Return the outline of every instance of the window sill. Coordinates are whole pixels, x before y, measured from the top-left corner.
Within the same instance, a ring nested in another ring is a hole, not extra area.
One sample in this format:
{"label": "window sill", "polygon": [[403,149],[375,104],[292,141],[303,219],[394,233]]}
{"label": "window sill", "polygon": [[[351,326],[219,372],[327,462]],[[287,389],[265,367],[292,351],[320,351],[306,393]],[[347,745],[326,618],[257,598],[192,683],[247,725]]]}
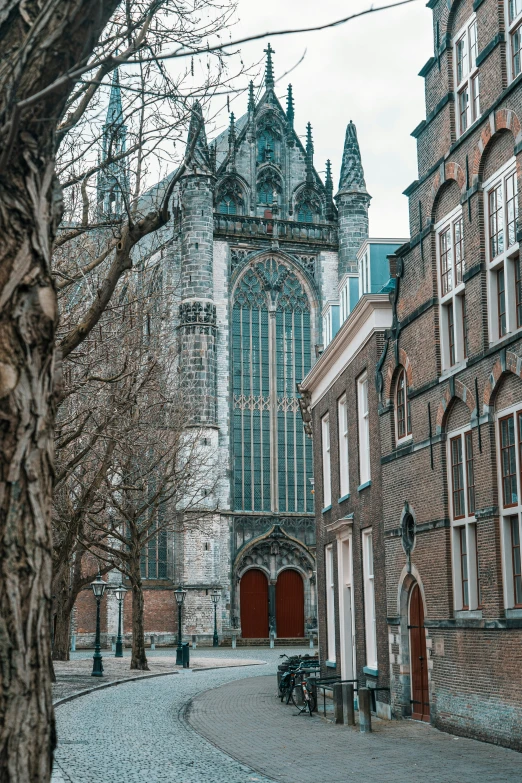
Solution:
{"label": "window sill", "polygon": [[467,359],[455,365],[450,368],[444,370],[442,374],[439,377],[439,383],[443,383],[449,378],[456,374],[467,367],[468,360]]}
{"label": "window sill", "polygon": [[332,506],[331,504],[323,508],[321,512],[323,514],[331,510]]}
{"label": "window sill", "polygon": [[505,614],[506,618],[511,619],[522,619],[522,608],[511,608],[505,610]]}
{"label": "window sill", "polygon": [[337,668],[337,665],[335,660],[327,660],[325,663],[326,667],[329,668]]}
{"label": "window sill", "polygon": [[456,619],[482,619],[483,615],[481,609],[467,610],[462,609],[460,610],[455,610],[454,615]]}
{"label": "window sill", "polygon": [[515,337],[519,336],[519,334],[522,330],[522,327],[518,327],[518,328],[514,330],[507,333],[501,337],[489,341],[489,349],[492,350],[502,348],[505,341],[507,344]]}
{"label": "window sill", "polygon": [[413,440],[413,436],[411,432],[410,434],[402,438],[396,440],[396,448],[399,449],[404,446],[408,444]]}
{"label": "window sill", "polygon": [[360,492],[365,489],[369,487],[371,487],[372,483],[371,480],[370,480],[358,486],[357,491]]}
{"label": "window sill", "polygon": [[344,495],[338,499],[338,503],[341,503],[349,499],[350,497],[350,493]]}
{"label": "window sill", "polygon": [[373,667],[368,666],[364,666],[363,669],[363,673],[371,676],[378,677],[378,669]]}

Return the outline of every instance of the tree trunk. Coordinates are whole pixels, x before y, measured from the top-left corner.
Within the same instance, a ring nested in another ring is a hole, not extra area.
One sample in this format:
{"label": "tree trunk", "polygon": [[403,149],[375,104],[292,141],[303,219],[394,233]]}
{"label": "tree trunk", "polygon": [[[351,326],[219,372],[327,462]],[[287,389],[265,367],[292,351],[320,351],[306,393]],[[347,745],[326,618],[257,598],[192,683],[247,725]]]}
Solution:
{"label": "tree trunk", "polygon": [[74,605],[71,601],[71,588],[69,576],[69,568],[67,564],[53,580],[53,609],[54,627],[52,659],[60,661],[70,661],[70,631],[72,610]]}
{"label": "tree trunk", "polygon": [[65,79],[60,86],[20,109],[21,102],[28,101],[91,52],[104,25],[116,4],[116,0],[62,0],[52,6],[11,0],[0,14],[0,37],[3,53],[0,62],[0,782],[5,783],[48,783],[56,737],[51,697],[50,632],[51,602],[51,536],[50,515],[53,469],[53,382],[56,366],[55,343],[57,308],[50,267],[52,238],[61,215],[61,202],[54,172],[55,130],[74,82]]}
{"label": "tree trunk", "polygon": [[139,559],[137,565],[133,565],[131,571],[132,599],[132,652],[130,669],[149,671],[145,650],[144,625],[144,601],[142,583],[139,564]]}

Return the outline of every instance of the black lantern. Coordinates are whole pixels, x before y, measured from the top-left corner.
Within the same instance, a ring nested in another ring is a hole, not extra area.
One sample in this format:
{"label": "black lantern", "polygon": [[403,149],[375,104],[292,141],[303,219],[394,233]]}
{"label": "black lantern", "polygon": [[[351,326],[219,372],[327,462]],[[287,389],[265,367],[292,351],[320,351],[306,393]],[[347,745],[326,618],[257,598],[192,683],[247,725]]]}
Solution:
{"label": "black lantern", "polygon": [[93,662],[92,676],[103,677],[103,667],[100,643],[100,603],[105,591],[106,583],[102,580],[99,571],[96,578],[91,584],[92,589],[97,603],[96,622],[95,653],[94,651]]}
{"label": "black lantern", "polygon": [[115,657],[122,658],[123,656],[123,649],[122,626],[122,607],[125,595],[127,591],[125,587],[121,584],[115,588],[114,592],[119,604],[118,633],[115,652]]}
{"label": "black lantern", "polygon": [[176,655],[176,665],[183,665],[182,631],[182,608],[187,592],[180,584],[179,586],[174,592],[174,593],[178,608],[178,639]]}
{"label": "black lantern", "polygon": [[217,607],[220,600],[221,594],[219,589],[214,588],[211,593],[211,599],[214,606],[214,626],[213,643],[213,647],[219,647],[219,641],[217,629]]}

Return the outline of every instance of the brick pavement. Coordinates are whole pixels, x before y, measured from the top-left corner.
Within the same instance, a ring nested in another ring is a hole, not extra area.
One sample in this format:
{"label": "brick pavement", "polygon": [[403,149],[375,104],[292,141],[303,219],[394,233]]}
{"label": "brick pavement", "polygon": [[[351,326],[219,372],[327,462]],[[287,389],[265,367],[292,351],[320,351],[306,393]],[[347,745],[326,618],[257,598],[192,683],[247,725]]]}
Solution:
{"label": "brick pavement", "polygon": [[317,716],[299,715],[293,706],[281,704],[275,697],[276,681],[274,676],[261,676],[236,681],[198,695],[187,708],[187,718],[191,726],[218,747],[262,774],[282,783],[345,783],[352,780],[362,783],[418,783],[428,775],[431,783],[519,783],[522,779],[522,756],[515,751],[443,733],[426,724],[412,721],[374,721],[374,733],[362,736],[357,729],[334,725]]}

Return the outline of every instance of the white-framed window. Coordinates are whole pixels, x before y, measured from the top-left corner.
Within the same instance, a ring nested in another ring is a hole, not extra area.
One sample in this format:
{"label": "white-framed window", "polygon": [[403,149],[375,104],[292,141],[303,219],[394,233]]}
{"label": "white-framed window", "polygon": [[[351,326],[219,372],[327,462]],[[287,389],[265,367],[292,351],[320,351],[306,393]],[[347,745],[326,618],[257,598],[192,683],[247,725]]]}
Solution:
{"label": "white-framed window", "polygon": [[338,583],[339,619],[339,629],[341,676],[344,680],[355,678],[356,668],[355,625],[354,619],[355,615],[354,609],[352,532],[343,530],[338,536],[337,543]]}
{"label": "white-framed window", "polygon": [[323,507],[326,508],[331,505],[331,466],[330,443],[330,423],[329,414],[327,414],[321,418],[322,430],[322,445],[323,467]]}
{"label": "white-framed window", "polygon": [[377,646],[374,581],[373,550],[373,544],[372,529],[363,530],[362,537],[363,571],[364,587],[365,613],[366,664],[369,668],[377,669]]}
{"label": "white-framed window", "polygon": [[455,92],[455,100],[457,120],[457,136],[462,135],[480,116],[479,74],[476,60],[478,52],[477,43],[477,22],[474,14],[459,31],[453,40]]}
{"label": "white-framed window", "polygon": [[333,333],[332,313],[332,309],[330,307],[323,316],[323,342],[325,347],[331,342]]}
{"label": "white-framed window", "polygon": [[359,449],[359,477],[361,485],[370,481],[370,442],[369,419],[368,388],[368,377],[366,371],[357,381],[358,421]]}
{"label": "white-framed window", "polygon": [[491,177],[484,185],[486,236],[486,251],[488,282],[488,316],[490,341],[494,342],[522,327],[522,297],[519,250],[517,238],[518,204],[518,191],[515,159],[513,158]]}
{"label": "white-framed window", "polygon": [[506,11],[508,46],[508,74],[510,81],[516,78],[520,73],[522,69],[522,0],[506,0]]}
{"label": "white-framed window", "polygon": [[464,361],[468,357],[467,336],[468,332],[465,293],[465,285],[463,279],[465,267],[464,254],[463,219],[461,205],[442,219],[435,227],[437,258],[442,362],[443,370],[448,370]]}
{"label": "white-framed window", "polygon": [[326,588],[327,627],[327,656],[329,662],[336,662],[336,640],[335,617],[335,595],[334,572],[334,558],[333,545],[325,546],[325,566]]}
{"label": "white-framed window", "polygon": [[338,401],[338,429],[339,451],[339,477],[340,497],[344,497],[349,494],[350,490],[349,485],[349,471],[348,430],[347,399],[345,394]]}
{"label": "white-framed window", "polygon": [[406,370],[402,367],[397,378],[396,395],[396,436],[397,442],[405,441],[410,438],[412,433],[411,422],[411,406],[408,394],[408,388]]}
{"label": "white-framed window", "polygon": [[359,261],[359,296],[366,294],[371,292],[370,267],[370,251],[368,248]]}
{"label": "white-framed window", "polygon": [[341,325],[346,320],[350,312],[349,282],[349,278],[347,278],[342,286],[340,290],[340,319]]}
{"label": "white-framed window", "polygon": [[468,427],[449,434],[447,442],[450,496],[450,514],[452,529],[452,552],[455,610],[474,610],[480,608],[481,600],[476,530],[475,505],[474,434]]}
{"label": "white-framed window", "polygon": [[498,413],[497,439],[498,445],[499,498],[501,513],[501,535],[503,554],[504,598],[506,609],[522,608],[522,570],[521,566],[522,502],[521,470],[522,466],[522,406],[517,405]]}

